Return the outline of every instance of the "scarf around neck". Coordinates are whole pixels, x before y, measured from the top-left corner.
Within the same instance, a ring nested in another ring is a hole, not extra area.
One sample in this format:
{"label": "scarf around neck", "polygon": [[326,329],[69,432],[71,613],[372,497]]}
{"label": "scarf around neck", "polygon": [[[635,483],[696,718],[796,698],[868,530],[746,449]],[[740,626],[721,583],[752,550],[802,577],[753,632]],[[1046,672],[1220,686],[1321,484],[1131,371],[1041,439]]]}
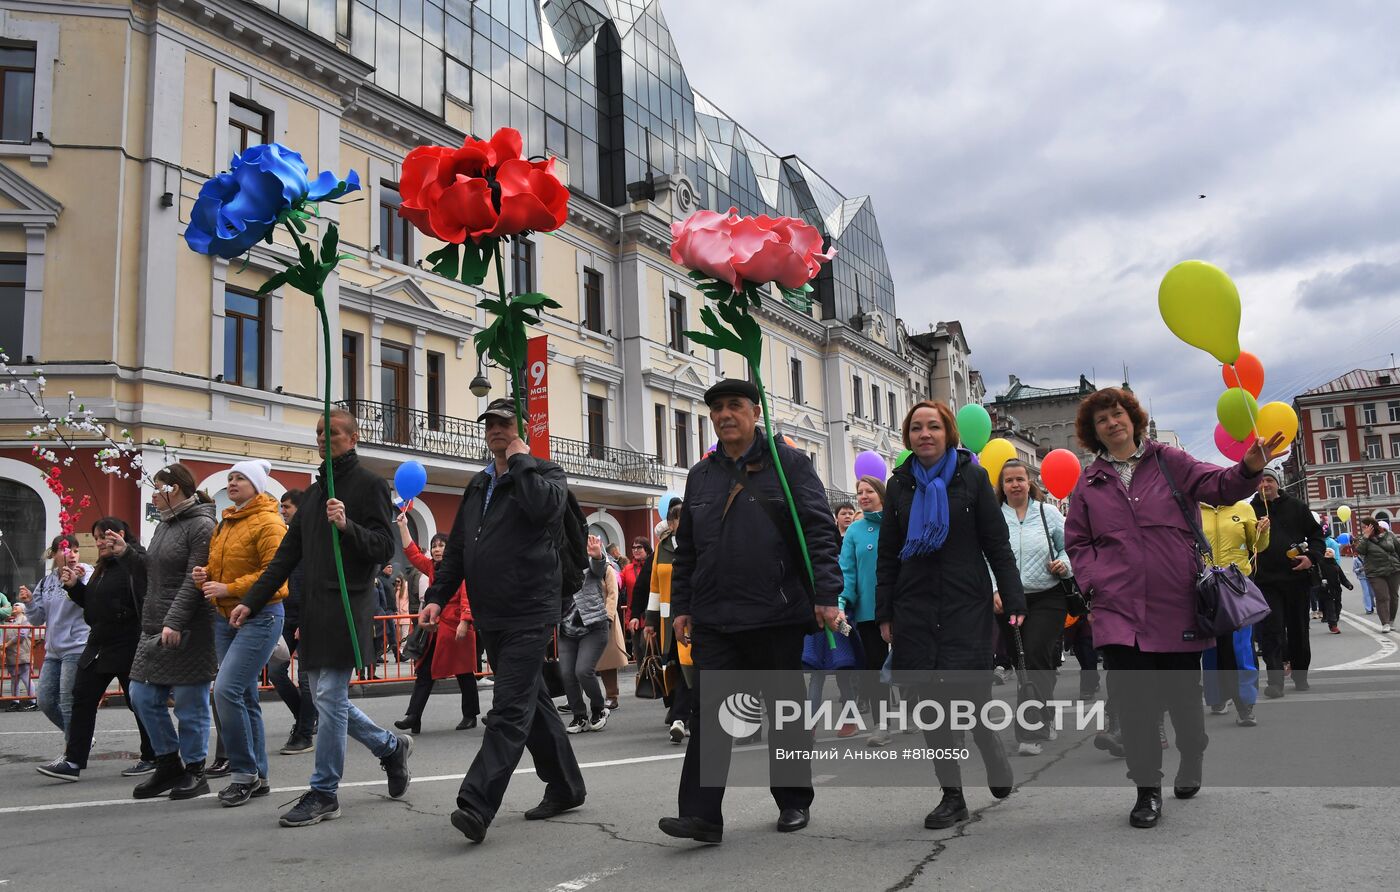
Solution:
{"label": "scarf around neck", "polygon": [[909,464],[917,486],[913,500],[905,544],[900,553],[900,559],[907,562],[910,558],[932,554],[942,547],[947,538],[949,522],[947,487],[957,470],[957,449],[946,450],[944,457],[931,468],[925,468],[915,457]]}

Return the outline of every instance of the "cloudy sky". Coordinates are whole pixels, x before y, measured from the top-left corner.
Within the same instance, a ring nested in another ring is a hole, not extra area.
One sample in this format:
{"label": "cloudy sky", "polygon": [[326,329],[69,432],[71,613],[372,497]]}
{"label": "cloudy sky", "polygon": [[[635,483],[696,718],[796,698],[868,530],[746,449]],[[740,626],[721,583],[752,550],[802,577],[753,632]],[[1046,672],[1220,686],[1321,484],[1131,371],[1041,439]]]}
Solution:
{"label": "cloudy sky", "polygon": [[800,154],[847,195],[871,194],[894,273],[900,314],[916,331],[939,319],[960,319],[991,392],[1004,391],[1009,373],[1043,386],[1066,385],[1095,370],[1100,386],[1116,383],[1126,362],[1134,388],[1199,457],[1222,460],[1212,444],[1215,399],[1223,387],[1217,362],[1172,337],[1156,312],[1160,278],[1176,261],[1199,257],[1223,267],[1237,283],[1243,300],[1242,346],[1260,357],[1267,372],[1263,400],[1284,399],[1356,367],[1386,367],[1400,347],[1400,55],[1394,51],[1400,3],[993,2],[982,4],[880,0],[669,0],[662,6],[693,85],[779,152]]}

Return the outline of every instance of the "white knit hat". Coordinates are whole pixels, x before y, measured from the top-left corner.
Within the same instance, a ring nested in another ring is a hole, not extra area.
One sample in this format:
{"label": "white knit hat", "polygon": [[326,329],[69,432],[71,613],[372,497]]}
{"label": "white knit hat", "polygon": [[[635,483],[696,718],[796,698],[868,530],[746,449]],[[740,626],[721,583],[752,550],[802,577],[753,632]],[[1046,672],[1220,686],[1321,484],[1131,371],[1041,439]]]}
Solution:
{"label": "white knit hat", "polygon": [[266,460],[247,460],[236,464],[230,469],[230,473],[236,472],[245,477],[254,487],[258,494],[266,492],[272,468],[270,462]]}

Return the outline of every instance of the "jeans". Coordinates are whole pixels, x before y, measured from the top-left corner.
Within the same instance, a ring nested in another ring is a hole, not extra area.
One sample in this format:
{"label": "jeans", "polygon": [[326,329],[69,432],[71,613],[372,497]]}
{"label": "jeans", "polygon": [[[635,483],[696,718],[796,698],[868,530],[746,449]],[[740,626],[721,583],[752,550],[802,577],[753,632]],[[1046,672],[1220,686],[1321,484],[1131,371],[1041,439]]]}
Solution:
{"label": "jeans", "polygon": [[[606,625],[595,629],[591,629],[581,638],[571,638],[561,633],[558,638],[559,660],[567,701],[575,719],[587,718],[589,706],[593,715],[601,715],[604,707],[604,694],[597,674],[596,667],[609,641],[610,630]],[[588,707],[584,703],[584,696],[588,699]]]}
{"label": "jeans", "polygon": [[40,709],[51,722],[66,734],[72,716],[74,685],[81,651],[61,656],[46,656],[42,665],[38,684],[37,701]]}
{"label": "jeans", "polygon": [[[273,662],[268,664],[268,678],[281,699],[291,712],[294,720],[292,735],[309,739],[314,735],[316,726],[316,711],[310,688],[309,679],[305,671],[299,671],[297,682],[293,683],[290,677],[291,662]],[[284,624],[283,637],[291,653],[295,654],[298,642],[295,636],[296,624]]]}
{"label": "jeans", "polygon": [[1358,581],[1361,587],[1363,606],[1364,611],[1369,614],[1375,611],[1375,607],[1374,595],[1368,578],[1363,575],[1358,575]]}
{"label": "jeans", "polygon": [[344,768],[347,737],[351,737],[367,747],[376,758],[382,759],[392,754],[399,744],[394,734],[379,727],[349,700],[349,685],[354,668],[304,670],[308,675],[318,715],[314,772],[309,783],[312,789],[335,797]]}
{"label": "jeans", "polygon": [[[150,684],[133,681],[130,690],[133,707],[150,737],[152,749],[158,757],[178,752],[183,765],[201,763],[206,759],[211,721],[207,683],[178,685]],[[178,733],[166,705],[168,699],[174,696],[174,715],[179,724]]]}
{"label": "jeans", "polygon": [[282,628],[284,616],[264,611],[247,619],[241,628],[235,630],[220,614],[215,620],[215,644],[220,663],[219,673],[214,685],[215,707],[219,713],[221,738],[230,761],[230,780],[234,783],[249,783],[268,776],[265,730],[259,701],[258,684],[263,666],[268,662]]}

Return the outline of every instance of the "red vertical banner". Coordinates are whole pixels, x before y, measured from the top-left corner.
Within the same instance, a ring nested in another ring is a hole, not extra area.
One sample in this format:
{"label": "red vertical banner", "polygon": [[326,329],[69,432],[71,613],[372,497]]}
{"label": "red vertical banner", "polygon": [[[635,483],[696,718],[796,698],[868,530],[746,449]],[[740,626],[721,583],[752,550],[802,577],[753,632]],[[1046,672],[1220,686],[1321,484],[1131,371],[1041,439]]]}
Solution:
{"label": "red vertical banner", "polygon": [[527,340],[525,382],[527,401],[526,405],[529,421],[527,430],[530,453],[539,459],[550,459],[550,449],[548,409],[548,353],[547,336],[542,335]]}

